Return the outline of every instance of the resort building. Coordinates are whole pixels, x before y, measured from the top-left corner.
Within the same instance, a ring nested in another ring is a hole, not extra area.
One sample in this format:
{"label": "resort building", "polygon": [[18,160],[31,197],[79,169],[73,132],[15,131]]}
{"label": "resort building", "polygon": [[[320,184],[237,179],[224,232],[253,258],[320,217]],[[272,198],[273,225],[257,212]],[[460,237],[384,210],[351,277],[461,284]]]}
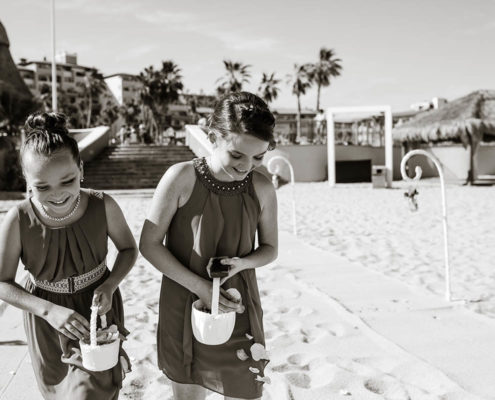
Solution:
{"label": "resort building", "polygon": [[140,101],[140,93],[143,87],[143,85],[138,76],[126,73],[119,73],[110,75],[104,77],[104,81],[105,81],[109,89],[115,98],[119,105],[127,104],[133,101],[138,102]]}
{"label": "resort building", "polygon": [[[289,108],[274,108],[273,110],[276,120],[274,132],[277,138],[282,142],[294,142],[297,134],[297,110]],[[314,130],[313,128],[314,122],[314,118],[316,115],[316,111],[312,110],[301,110],[301,136],[307,137],[309,141],[312,139]]]}
{"label": "resort building", "polygon": [[[77,64],[77,54],[64,52],[56,55],[56,65],[57,87],[67,92],[82,93],[86,85],[86,77],[97,69],[83,66]],[[40,61],[32,61],[22,58],[17,66],[20,74],[34,96],[40,96],[43,86],[51,86],[52,77],[51,68],[51,61],[47,61],[46,57]]]}
{"label": "resort building", "polygon": [[433,109],[437,109],[447,104],[447,100],[444,98],[435,97],[428,101],[424,101],[411,104],[411,108],[416,111],[424,111]]}

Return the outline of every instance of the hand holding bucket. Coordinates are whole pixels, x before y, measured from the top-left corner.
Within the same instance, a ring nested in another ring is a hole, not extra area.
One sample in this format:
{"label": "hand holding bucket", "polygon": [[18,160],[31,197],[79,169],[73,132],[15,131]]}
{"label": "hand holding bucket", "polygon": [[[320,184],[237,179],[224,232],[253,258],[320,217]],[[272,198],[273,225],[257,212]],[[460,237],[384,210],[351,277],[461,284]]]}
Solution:
{"label": "hand holding bucket", "polygon": [[196,339],[203,344],[212,345],[218,345],[227,342],[232,334],[235,324],[236,312],[234,311],[219,314],[220,282],[221,278],[228,276],[229,266],[225,265],[220,262],[221,258],[211,258],[207,268],[208,272],[213,281],[211,309],[211,313],[205,310],[206,306],[201,300],[195,301],[192,306],[191,319],[193,333]]}
{"label": "hand holding bucket", "polygon": [[[98,306],[91,306],[90,333],[90,343],[85,343],[82,339],[80,342],[81,353],[82,355],[83,367],[91,371],[103,371],[113,368],[117,363],[119,358],[120,340],[116,324],[107,329],[107,323],[105,314],[100,316],[101,321],[102,331],[97,332],[97,328]],[[101,332],[101,336],[97,334]],[[98,341],[103,342],[99,344]]]}

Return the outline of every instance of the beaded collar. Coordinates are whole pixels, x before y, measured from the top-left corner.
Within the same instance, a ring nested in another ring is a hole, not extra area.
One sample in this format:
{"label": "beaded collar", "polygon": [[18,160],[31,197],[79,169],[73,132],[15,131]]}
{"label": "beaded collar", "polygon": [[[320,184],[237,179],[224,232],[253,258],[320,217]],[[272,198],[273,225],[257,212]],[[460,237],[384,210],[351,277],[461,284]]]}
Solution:
{"label": "beaded collar", "polygon": [[202,183],[206,188],[214,193],[222,195],[234,195],[242,193],[246,191],[252,178],[252,171],[241,181],[224,182],[217,179],[213,176],[208,166],[205,158],[197,158],[193,160],[193,162],[195,168],[196,174]]}

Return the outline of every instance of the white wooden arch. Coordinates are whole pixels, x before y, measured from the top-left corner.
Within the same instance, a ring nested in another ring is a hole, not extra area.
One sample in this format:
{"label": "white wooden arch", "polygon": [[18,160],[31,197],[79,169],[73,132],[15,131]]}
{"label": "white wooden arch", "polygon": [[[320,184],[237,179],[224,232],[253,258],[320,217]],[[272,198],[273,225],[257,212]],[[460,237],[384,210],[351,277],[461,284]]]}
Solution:
{"label": "white wooden arch", "polygon": [[392,118],[391,107],[387,105],[383,105],[381,106],[369,106],[347,107],[334,107],[328,108],[326,112],[327,124],[327,139],[328,161],[328,182],[331,187],[335,186],[336,181],[335,176],[335,142],[334,119],[334,115],[338,114],[353,113],[384,113],[385,137],[385,155],[386,175],[387,187],[392,187],[393,169],[393,151],[392,128]]}

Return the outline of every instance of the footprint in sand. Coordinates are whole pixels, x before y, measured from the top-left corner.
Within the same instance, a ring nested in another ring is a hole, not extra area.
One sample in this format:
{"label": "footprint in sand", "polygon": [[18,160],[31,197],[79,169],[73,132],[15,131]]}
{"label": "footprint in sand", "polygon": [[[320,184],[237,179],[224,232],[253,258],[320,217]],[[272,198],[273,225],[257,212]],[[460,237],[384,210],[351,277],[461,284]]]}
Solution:
{"label": "footprint in sand", "polygon": [[312,343],[328,335],[329,333],[325,330],[317,328],[304,328],[300,330],[300,332],[303,337],[303,342],[306,343]]}
{"label": "footprint in sand", "polygon": [[286,373],[285,376],[289,382],[291,384],[297,387],[307,389],[311,388],[311,379],[309,375],[302,373]]}
{"label": "footprint in sand", "polygon": [[335,324],[321,323],[316,325],[316,327],[321,329],[325,331],[332,336],[341,337],[345,336],[348,332],[348,330],[344,325],[340,324]]}
{"label": "footprint in sand", "polygon": [[288,382],[296,387],[308,389],[320,387],[331,383],[339,369],[335,364],[329,362],[324,358],[318,358],[310,360],[306,354],[297,353],[291,355],[287,358],[287,362],[271,368],[275,372],[283,373]]}
{"label": "footprint in sand", "polygon": [[275,297],[279,297],[283,299],[284,301],[288,299],[295,299],[299,298],[301,295],[300,291],[295,290],[291,290],[280,288],[275,288],[277,289],[273,289],[270,293],[270,296]]}
{"label": "footprint in sand", "polygon": [[288,312],[292,315],[303,317],[305,317],[314,313],[314,309],[310,308],[312,307],[307,307],[304,306],[300,307],[294,307],[288,310]]}
{"label": "footprint in sand", "polygon": [[383,379],[376,378],[367,380],[364,383],[364,387],[369,391],[376,394],[381,395],[388,399],[389,398],[396,400],[410,400],[410,395],[400,382],[395,379],[391,377],[383,377]]}
{"label": "footprint in sand", "polygon": [[278,327],[283,332],[293,332],[297,331],[301,328],[301,324],[299,321],[287,320],[280,320],[278,321],[274,321],[274,325]]}

